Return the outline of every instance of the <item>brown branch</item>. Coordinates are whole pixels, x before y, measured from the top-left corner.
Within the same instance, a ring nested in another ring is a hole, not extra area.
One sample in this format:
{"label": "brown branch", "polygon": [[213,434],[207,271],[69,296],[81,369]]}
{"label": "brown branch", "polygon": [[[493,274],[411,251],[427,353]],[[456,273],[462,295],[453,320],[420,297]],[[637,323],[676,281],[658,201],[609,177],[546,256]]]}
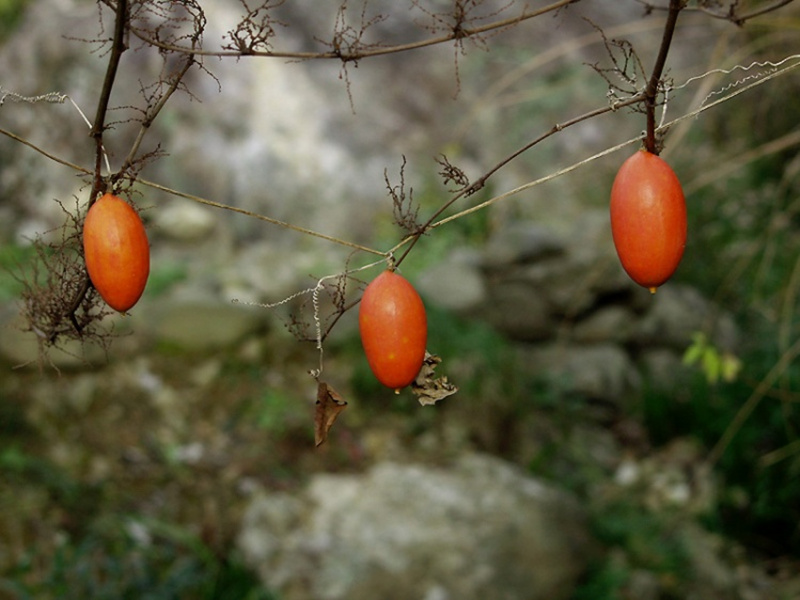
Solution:
{"label": "brown branch", "polygon": [[26,139],[21,137],[14,133],[0,127],[0,134],[4,135],[17,142],[29,147],[40,154],[57,163],[70,168],[86,175],[93,175],[92,171],[61,158],[43,149]]}
{"label": "brown branch", "polygon": [[[729,19],[737,25],[741,26],[748,20],[766,14],[789,4],[795,0],[777,0],[776,2],[770,5],[755,9],[742,15],[738,15],[732,14],[727,17]],[[713,13],[713,11],[707,10],[703,11],[712,16],[718,16]]]}
{"label": "brown branch", "polygon": [[[774,11],[794,2],[794,0],[777,0],[771,4],[757,8],[742,14],[737,14],[736,9],[737,2],[732,2],[726,11],[722,12],[713,10],[702,5],[691,7],[685,7],[685,10],[690,11],[701,12],[713,18],[730,21],[738,26],[744,25],[746,21]],[[645,0],[637,0],[640,4],[644,6],[648,12],[656,10],[669,10],[668,7],[659,6]]]}
{"label": "brown branch", "polygon": [[343,246],[380,256],[386,256],[384,252],[359,244],[338,238],[313,230],[299,226],[248,210],[207,199],[170,188],[157,183],[142,179],[137,179],[138,184],[165,192],[175,196],[185,198],[198,203],[215,208],[227,210],[266,222],[277,226]]}
{"label": "brown branch", "polygon": [[[299,226],[248,210],[202,198],[198,196],[179,191],[157,183],[143,179],[136,179],[137,183],[175,196],[180,197],[215,208],[231,211],[300,233],[321,239],[333,243],[378,256],[385,256],[386,253],[366,246],[338,238],[313,230]],[[91,175],[92,171],[63,159],[43,149],[29,141],[7,130],[0,128],[0,133],[32,149],[50,160],[84,174]]]}
{"label": "brown branch", "polygon": [[[94,177],[89,204],[91,206],[105,185],[102,179],[103,136],[106,127],[105,122],[111,95],[122,54],[126,49],[125,38],[125,31],[128,20],[128,0],[117,0],[114,31],[111,51],[94,121],[89,135],[95,140],[95,158]],[[76,312],[83,303],[87,293],[91,288],[91,283],[88,273],[84,267],[82,274],[82,278],[73,299],[69,304],[65,314],[79,333],[82,329],[78,326]]]}
{"label": "brown branch", "polygon": [[175,74],[168,88],[153,107],[147,112],[142,120],[140,128],[136,138],[125,160],[119,170],[118,176],[128,170],[133,164],[144,137],[150,126],[172,95],[178,88],[184,77],[195,61],[194,55],[189,54],[186,58],[185,62],[180,71]]}
{"label": "brown branch", "polygon": [[794,344],[785,351],[763,379],[759,383],[737,413],[708,455],[706,461],[708,465],[713,466],[718,462],[733,439],[749,416],[773,386],[776,381],[800,354],[800,338]]}
{"label": "brown branch", "polygon": [[557,123],[547,131],[510,154],[504,158],[471,184],[456,194],[435,211],[429,219],[420,227],[418,232],[411,235],[412,239],[402,254],[396,261],[397,266],[405,259],[418,240],[445,211],[456,202],[475,193],[484,187],[489,179],[498,171],[519,156],[553,135],[558,133],[569,127],[598,116],[635,104],[644,100],[644,92],[608,106],[592,110],[561,123]]}
{"label": "brown branch", "polygon": [[115,23],[111,51],[93,125],[90,132],[90,136],[95,139],[96,145],[95,174],[90,206],[103,186],[101,175],[103,148],[102,138],[105,128],[105,120],[116,75],[122,54],[126,49],[124,38],[126,25],[128,21],[128,0],[117,0]]}
{"label": "brown branch", "polygon": [[333,59],[350,62],[372,57],[399,53],[449,42],[512,26],[532,18],[556,11],[581,0],[558,0],[544,7],[531,11],[524,11],[519,15],[472,28],[464,27],[445,35],[424,40],[391,46],[364,48],[359,51],[346,52],[338,48],[325,52],[300,52],[269,50],[243,52],[235,50],[220,50],[212,51],[200,50],[163,42],[148,35],[146,31],[131,27],[131,32],[144,42],[167,51],[204,56],[241,58],[245,56],[279,58],[294,60],[328,60]]}
{"label": "brown branch", "polygon": [[661,78],[671,44],[678,17],[687,0],[670,0],[669,10],[659,51],[649,80],[644,93],[645,97],[646,117],[647,124],[645,142],[645,147],[650,153],[658,154],[655,133],[656,126],[655,115],[656,99],[661,82]]}

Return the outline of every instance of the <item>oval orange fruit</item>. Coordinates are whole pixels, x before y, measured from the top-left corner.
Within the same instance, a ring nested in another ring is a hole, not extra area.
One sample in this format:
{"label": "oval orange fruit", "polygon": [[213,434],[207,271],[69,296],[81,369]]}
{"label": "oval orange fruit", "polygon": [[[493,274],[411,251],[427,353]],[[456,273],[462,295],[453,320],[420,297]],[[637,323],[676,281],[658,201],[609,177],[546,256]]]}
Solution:
{"label": "oval orange fruit", "polygon": [[386,270],[374,279],[365,290],[360,303],[359,314],[359,327],[362,343],[368,363],[373,373],[381,383],[398,391],[413,382],[420,370],[425,356],[427,337],[427,320],[424,305],[418,293],[408,281],[394,271]]}
{"label": "oval orange fruit", "polygon": [[125,312],[135,305],[144,291],[149,274],[149,243],[143,223],[134,208],[119,197],[106,193],[91,206],[85,219],[83,230],[83,243],[85,263],[92,284],[106,303],[115,310]]}
{"label": "oval orange fruit", "polygon": [[678,178],[670,166],[660,157],[645,150],[639,150],[622,164],[615,178],[611,192],[610,211],[612,235],[617,253],[624,269],[633,280],[653,292],[671,277],[683,257],[687,234],[687,218],[685,198]]}

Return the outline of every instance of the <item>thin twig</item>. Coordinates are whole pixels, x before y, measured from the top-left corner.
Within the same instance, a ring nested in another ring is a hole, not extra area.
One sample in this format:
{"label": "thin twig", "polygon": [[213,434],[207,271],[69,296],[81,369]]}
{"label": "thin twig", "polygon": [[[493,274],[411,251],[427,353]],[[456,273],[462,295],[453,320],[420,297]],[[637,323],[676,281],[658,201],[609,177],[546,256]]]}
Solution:
{"label": "thin twig", "polygon": [[747,400],[741,407],[707,457],[707,463],[712,466],[721,458],[728,446],[746,420],[771,388],[775,382],[800,354],[800,338],[791,347],[787,349],[758,385]]}
{"label": "thin twig", "polygon": [[658,54],[644,93],[645,99],[647,129],[646,127],[645,147],[649,153],[658,154],[655,133],[656,128],[655,113],[656,99],[661,82],[661,78],[671,44],[678,17],[687,0],[670,0],[669,10]]}
{"label": "thin twig", "polygon": [[793,2],[795,0],[778,0],[772,4],[753,9],[752,11],[742,14],[736,14],[732,7],[727,13],[722,13],[715,11],[703,6],[696,8],[709,16],[716,18],[730,21],[739,26],[743,26],[746,21],[776,10]]}
{"label": "thin twig", "polygon": [[[748,13],[741,15],[733,15],[732,20],[738,25],[742,25],[746,21],[759,16],[766,14],[789,4],[795,0],[779,0],[772,4],[754,9]],[[709,10],[708,13],[714,15]]]}
{"label": "thin twig", "polygon": [[110,54],[106,72],[97,107],[95,118],[91,129],[90,136],[95,139],[96,145],[95,177],[90,204],[92,203],[103,186],[101,176],[101,164],[103,153],[103,136],[105,128],[105,120],[119,64],[122,54],[126,49],[124,38],[126,26],[128,19],[128,0],[117,0],[114,32]]}
{"label": "thin twig", "polygon": [[[144,186],[159,190],[174,196],[185,198],[201,204],[238,213],[304,234],[354,249],[380,256],[387,256],[387,253],[359,244],[331,236],[267,216],[233,206],[217,202],[176,190],[160,184],[143,179],[137,177],[136,182]],[[10,131],[0,128],[0,134],[4,135],[15,141],[27,146],[50,160],[84,174],[92,175],[93,171],[63,159],[51,153]]]}
{"label": "thin twig", "polygon": [[[417,238],[407,237],[385,252],[288,223],[260,214],[209,200],[173,189],[154,182],[141,179],[135,180],[142,185],[213,207],[232,211],[340,245],[363,251],[375,255],[389,257]],[[535,186],[570,172],[586,164],[638,141],[639,137],[621,143],[547,176],[528,183],[469,208],[427,225],[428,231],[518,194]],[[770,81],[775,78],[785,75],[800,67],[800,61],[776,70],[733,90],[729,93],[690,112],[665,123],[658,131],[669,129],[677,124],[694,118],[700,114]],[[0,133],[27,146],[53,161],[85,174],[93,174],[90,170],[60,158],[25,139],[0,127]],[[596,116],[624,106],[628,102],[635,102],[638,98],[633,98],[612,107],[600,108],[555,126],[540,137],[544,138],[564,129],[567,125],[578,119],[586,119],[589,115]],[[466,192],[460,192],[456,198],[462,198]],[[486,174],[480,178],[485,181],[489,178]],[[445,207],[451,206],[453,202],[449,200]],[[497,171],[497,165],[490,171]],[[505,164],[505,158],[499,165]]]}
{"label": "thin twig", "polygon": [[176,190],[148,180],[137,178],[136,183],[202,204],[216,208],[227,210],[270,223],[296,232],[325,240],[333,243],[380,256],[387,256],[387,253],[359,244],[338,238],[313,230],[309,229],[244,209],[211,200]]}
{"label": "thin twig", "polygon": [[147,44],[169,51],[204,56],[241,58],[246,56],[280,58],[292,60],[327,60],[334,59],[350,62],[372,57],[399,53],[449,42],[512,26],[527,20],[555,11],[581,0],[559,0],[543,7],[532,11],[525,11],[520,15],[474,27],[463,27],[449,34],[424,40],[391,46],[364,48],[356,52],[349,53],[343,52],[341,48],[323,52],[303,52],[268,50],[243,52],[234,50],[218,50],[214,51],[198,50],[163,42],[153,38],[141,29],[131,27],[131,32]]}
{"label": "thin twig", "polygon": [[144,137],[149,128],[166,103],[179,86],[184,77],[195,61],[194,55],[188,55],[182,68],[173,78],[168,88],[151,110],[149,110],[142,121],[137,137],[132,146],[127,157],[120,168],[119,172],[124,173],[133,164]]}
{"label": "thin twig", "polygon": [[[700,12],[714,18],[729,21],[738,26],[742,26],[747,21],[779,9],[793,2],[795,0],[777,0],[771,4],[759,7],[742,14],[737,14],[735,10],[739,2],[732,2],[727,11],[722,12],[711,9],[701,4],[697,6],[687,7],[684,10]],[[664,10],[665,7],[657,5],[645,0],[635,0],[645,7],[648,11],[657,10]]]}
{"label": "thin twig", "polygon": [[10,131],[0,127],[0,134],[1,134],[32,149],[38,153],[57,163],[84,174],[88,175],[92,175],[94,172],[81,166],[66,160],[47,151],[26,139]]}
{"label": "thin twig", "polygon": [[410,244],[397,260],[397,265],[402,262],[414,246],[421,235],[431,228],[436,221],[449,207],[462,198],[473,194],[484,187],[489,179],[499,170],[522,154],[553,135],[560,132],[569,127],[595,117],[643,101],[643,94],[638,94],[628,99],[614,104],[614,105],[598,108],[555,125],[549,130],[539,136],[504,158],[466,188],[452,197],[439,208],[433,214],[416,232],[407,238]]}
{"label": "thin twig", "polygon": [[[430,224],[427,228],[430,230],[477,211],[534,187],[568,173],[586,164],[616,151],[626,146],[641,141],[638,137],[623,142],[549,175],[527,183],[509,191]],[[786,74],[800,66],[800,61],[764,76],[763,78],[753,81],[746,85],[736,89],[729,94],[672,120],[667,122],[655,131],[668,130],[678,123],[694,118],[700,114],[717,106],[772,79]],[[386,253],[394,253],[412,241],[410,237],[404,239],[393,248]]]}

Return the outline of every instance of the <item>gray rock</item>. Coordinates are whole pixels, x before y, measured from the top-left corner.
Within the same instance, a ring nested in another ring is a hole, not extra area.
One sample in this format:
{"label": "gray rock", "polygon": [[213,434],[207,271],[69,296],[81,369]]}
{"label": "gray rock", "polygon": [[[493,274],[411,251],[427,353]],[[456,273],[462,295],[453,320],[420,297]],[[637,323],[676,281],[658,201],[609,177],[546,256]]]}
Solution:
{"label": "gray rock", "polygon": [[607,211],[587,210],[576,218],[568,236],[569,244],[563,258],[535,265],[526,275],[544,289],[555,312],[568,317],[579,315],[594,308],[602,300],[613,297],[616,302],[630,303],[635,299],[638,286],[633,283],[621,267],[611,239],[609,219]]}
{"label": "gray rock", "polygon": [[247,563],[256,568],[264,582],[287,600],[310,598],[332,600],[435,598],[444,600],[499,599],[568,599],[594,548],[586,529],[585,517],[575,499],[530,477],[498,459],[468,454],[449,469],[381,462],[364,475],[316,475],[298,499],[282,494],[256,497],[246,512],[238,545]]}
{"label": "gray rock", "polygon": [[416,280],[417,287],[421,295],[426,299],[441,307],[460,314],[469,314],[486,301],[487,293],[485,282],[478,266],[478,260],[477,253],[465,248],[453,252],[441,262],[422,273]]}
{"label": "gray rock", "polygon": [[[559,235],[539,225],[529,222],[517,222],[493,238],[488,245],[483,263],[488,284],[491,288],[489,313],[503,312],[500,329],[519,339],[530,341],[549,337],[564,318],[572,319],[592,310],[600,302],[613,297],[617,303],[628,303],[636,298],[636,285],[629,279],[620,266],[611,241],[607,213],[603,211],[588,211],[573,224],[568,234]],[[537,325],[532,335],[530,325],[531,313],[535,313]],[[523,320],[516,333],[513,321],[516,317]],[[539,323],[546,318],[547,324]]]}
{"label": "gray rock", "polygon": [[552,343],[535,346],[521,350],[531,372],[542,377],[561,393],[578,395],[589,399],[606,401],[617,405],[621,403],[626,396],[640,387],[641,378],[633,362],[626,352],[615,344],[606,343],[585,346],[560,343]]}
{"label": "gray rock", "polygon": [[484,250],[483,265],[488,268],[495,269],[518,264],[534,262],[548,256],[552,256],[562,253],[566,247],[566,241],[559,238],[554,232],[531,221],[516,221],[495,234],[489,240]]}
{"label": "gray rock", "polygon": [[670,347],[682,352],[691,342],[692,334],[699,331],[706,331],[710,325],[717,325],[711,339],[723,349],[733,352],[738,344],[737,327],[729,315],[721,313],[696,289],[681,284],[669,284],[659,288],[652,298],[651,306],[637,324],[633,337],[634,342],[643,346],[663,346]]}
{"label": "gray rock", "polygon": [[[66,340],[57,347],[42,346],[36,333],[26,330],[28,326],[19,312],[19,307],[10,305],[0,309],[0,358],[15,367],[29,365],[35,368],[50,366],[60,369],[81,369],[93,364],[100,364],[107,360],[106,354],[101,346],[91,343],[84,343],[79,340]],[[113,322],[116,333],[123,333],[130,318],[120,315],[107,316],[107,322]]]}
{"label": "gray rock", "polygon": [[141,317],[140,324],[143,329],[147,329],[156,341],[169,343],[190,351],[202,351],[230,346],[250,334],[260,331],[265,327],[267,311],[222,301],[192,300],[176,300],[164,300],[161,305],[157,306],[146,316]]}
{"label": "gray rock", "polygon": [[498,330],[513,339],[524,341],[538,341],[550,338],[555,332],[557,324],[551,314],[550,306],[540,289],[525,281],[502,280],[495,282],[489,281],[489,299],[479,313],[482,318]]}
{"label": "gray rock", "polygon": [[681,355],[667,348],[647,348],[639,356],[639,360],[650,383],[656,390],[675,390],[675,400],[681,400],[686,401],[692,395],[688,384],[695,369],[683,364]]}
{"label": "gray rock", "polygon": [[211,209],[201,206],[189,200],[176,200],[159,208],[155,213],[155,224],[160,232],[171,239],[183,242],[195,242],[205,240],[213,231],[218,220]]}
{"label": "gray rock", "polygon": [[626,593],[626,597],[635,598],[638,600],[658,600],[661,596],[661,586],[657,575],[653,572],[642,569],[635,569],[631,571],[629,578],[624,587]]}
{"label": "gray rock", "polygon": [[576,324],[572,330],[572,339],[577,342],[588,343],[612,342],[624,343],[630,335],[637,317],[633,311],[623,305],[610,305],[598,309]]}

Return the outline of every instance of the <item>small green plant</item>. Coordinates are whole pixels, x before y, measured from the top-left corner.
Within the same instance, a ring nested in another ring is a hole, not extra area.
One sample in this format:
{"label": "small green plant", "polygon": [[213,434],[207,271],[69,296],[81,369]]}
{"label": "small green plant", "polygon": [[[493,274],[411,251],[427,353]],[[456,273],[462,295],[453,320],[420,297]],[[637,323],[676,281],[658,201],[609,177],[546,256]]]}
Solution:
{"label": "small green plant", "polygon": [[91,598],[95,600],[183,600],[273,600],[273,596],[259,584],[254,574],[232,557],[218,558],[196,537],[181,529],[161,523],[115,518],[107,518],[96,522],[82,539],[67,539],[57,547],[50,561],[37,561],[35,549],[12,570],[0,577],[0,592],[6,592],[21,600],[44,599],[74,600]]}
{"label": "small green plant", "polygon": [[183,263],[173,262],[163,262],[153,266],[149,279],[147,287],[147,294],[153,296],[161,295],[167,291],[176,284],[188,278],[188,272],[186,267]]}
{"label": "small green plant", "polygon": [[623,600],[620,591],[630,579],[630,569],[624,565],[616,564],[611,558],[590,566],[584,581],[576,589],[570,600]]}
{"label": "small green plant", "polygon": [[[22,273],[29,271],[30,263],[35,259],[36,255],[35,249],[31,246],[22,246],[12,244],[0,246],[0,301],[6,301],[18,298],[24,286],[20,280]],[[0,7],[2,4],[2,0],[0,0]]]}
{"label": "small green plant", "polygon": [[[644,419],[653,444],[663,444],[676,437],[690,436],[699,440],[706,448],[722,485],[716,510],[704,518],[709,527],[769,554],[800,554],[800,535],[795,524],[800,520],[800,481],[797,476],[800,469],[800,453],[790,451],[799,434],[793,424],[797,422],[798,408],[795,403],[781,399],[781,391],[762,386],[765,396],[759,396],[753,384],[780,359],[762,348],[743,356],[741,372],[735,381],[713,383],[704,372],[697,372],[682,391],[685,397],[650,390],[643,397]],[[783,372],[781,390],[800,389],[800,365],[792,365]]]}
{"label": "small green plant", "polygon": [[279,390],[267,389],[262,395],[257,404],[253,409],[255,422],[260,428],[270,433],[277,434],[283,433],[289,428],[294,417],[304,419],[307,415],[301,413],[298,409],[299,403],[296,398],[291,397]]}
{"label": "small green plant", "polygon": [[697,365],[705,375],[710,384],[715,384],[720,380],[730,383],[735,380],[741,369],[742,363],[736,356],[729,352],[721,352],[710,342],[705,334],[697,331],[692,337],[692,344],[688,347],[683,356],[683,363],[687,365]]}
{"label": "small green plant", "polygon": [[28,0],[0,0],[0,41],[4,40],[7,35],[14,30],[21,18],[28,3]]}

